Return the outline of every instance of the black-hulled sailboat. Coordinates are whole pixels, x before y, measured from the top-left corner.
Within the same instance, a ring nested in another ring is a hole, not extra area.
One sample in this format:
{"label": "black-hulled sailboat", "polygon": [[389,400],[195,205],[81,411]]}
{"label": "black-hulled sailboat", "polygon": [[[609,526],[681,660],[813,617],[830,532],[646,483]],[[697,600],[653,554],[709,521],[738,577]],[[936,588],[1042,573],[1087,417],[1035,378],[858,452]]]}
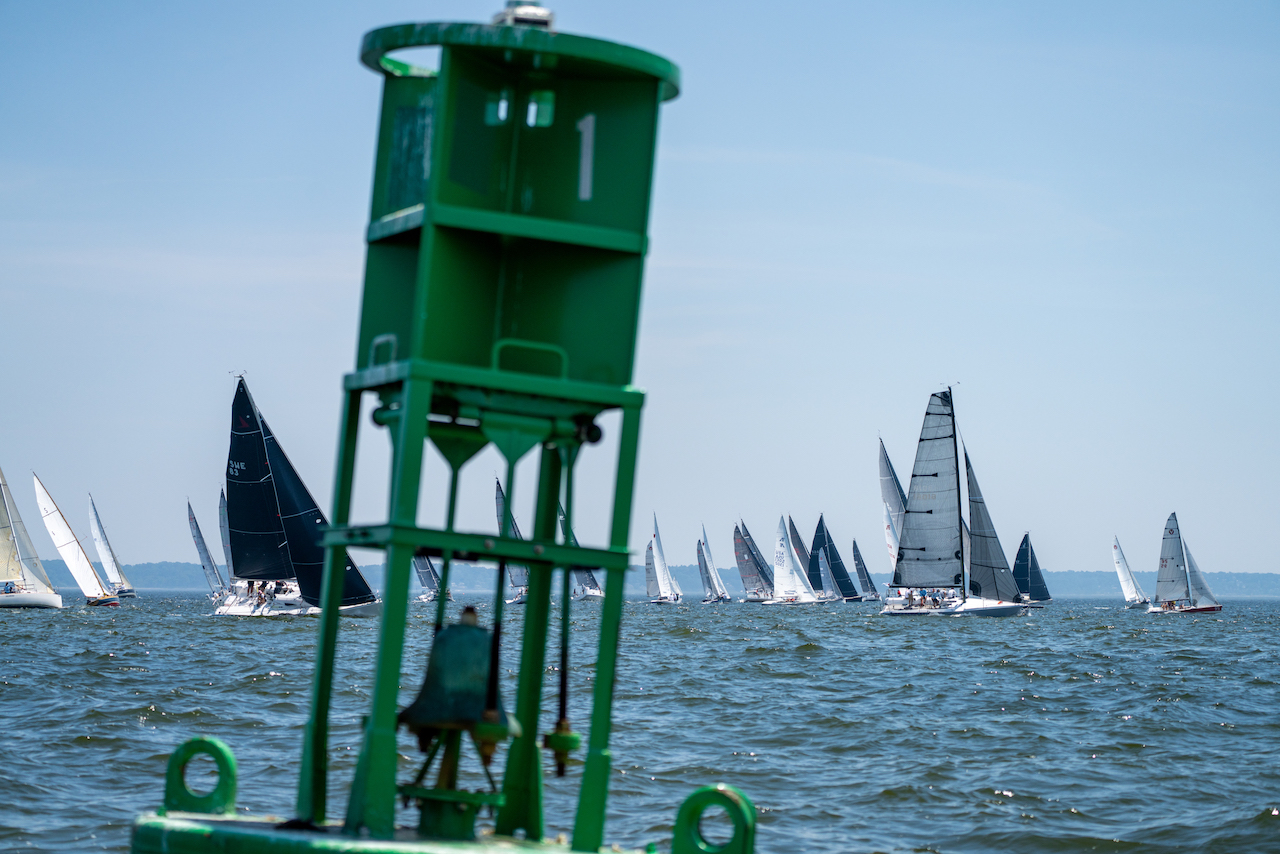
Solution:
{"label": "black-hulled sailboat", "polygon": [[[324,552],[319,540],[328,522],[253,401],[244,378],[239,378],[233,405],[226,488],[228,531],[233,588],[216,607],[215,614],[231,616],[289,616],[319,614]],[[378,615],[382,605],[357,567],[348,556],[340,611],[352,616]]]}
{"label": "black-hulled sailboat", "polygon": [[1023,600],[1030,608],[1043,608],[1045,603],[1053,601],[1049,591],[1029,537],[1029,533],[1025,533],[1014,562],[1013,575]]}
{"label": "black-hulled sailboat", "polygon": [[959,478],[959,446],[951,389],[931,395],[923,422],[906,501],[892,587],[898,589],[898,595],[887,598],[882,614],[897,616],[1015,616],[1023,611],[1014,581],[966,453],[965,464],[969,497],[970,525],[966,525],[961,510],[961,486]]}

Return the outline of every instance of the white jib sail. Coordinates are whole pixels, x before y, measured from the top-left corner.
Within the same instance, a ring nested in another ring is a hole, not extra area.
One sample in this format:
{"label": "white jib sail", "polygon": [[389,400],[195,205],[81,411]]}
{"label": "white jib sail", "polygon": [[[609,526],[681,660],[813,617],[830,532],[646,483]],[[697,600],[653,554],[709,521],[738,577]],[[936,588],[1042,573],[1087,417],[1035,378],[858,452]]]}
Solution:
{"label": "white jib sail", "polygon": [[894,523],[889,504],[884,504],[884,526],[886,543],[891,561],[891,566],[896,566],[899,546],[899,536],[898,531]]}
{"label": "white jib sail", "polygon": [[661,541],[655,513],[654,518],[654,543],[655,567],[660,585],[663,589],[662,595],[667,596],[673,594],[682,596],[682,590],[672,574],[666,561]]}
{"label": "white jib sail", "polygon": [[665,595],[660,584],[655,563],[653,543],[652,540],[648,543],[646,550],[646,560],[645,564],[646,576],[646,593],[648,597],[652,599]]}
{"label": "white jib sail", "polygon": [[33,475],[37,501],[46,528],[57,550],[85,596],[89,598],[98,598],[110,595],[95,571],[88,556],[55,502],[37,477]]}
{"label": "white jib sail", "polygon": [[[896,537],[902,528],[906,506],[906,497],[888,456],[882,439],[880,443],[879,461],[880,482],[882,497],[884,503],[895,534],[895,540],[894,551],[896,552]],[[892,557],[896,564],[896,553]]]}
{"label": "white jib sail", "polygon": [[224,554],[226,571],[228,580],[234,578],[234,569],[230,542],[226,495],[224,489],[220,495],[219,515],[221,537]]}
{"label": "white jib sail", "polygon": [[948,390],[931,395],[923,422],[911,479],[898,550],[896,583],[909,588],[961,587],[967,558],[961,539],[960,508],[960,488],[954,413],[951,394]]}
{"label": "white jib sail", "polygon": [[1146,598],[1139,586],[1129,566],[1116,536],[1114,541],[1113,548],[1113,559],[1117,573],[1126,601],[1130,603],[1139,602]]}
{"label": "white jib sail", "polygon": [[781,516],[775,542],[774,565],[774,596],[778,599],[794,599],[799,602],[816,602],[816,596],[808,581],[806,573],[800,569],[790,539],[785,518]]}
{"label": "white jib sail", "polygon": [[224,588],[224,584],[219,574],[217,567],[210,554],[189,501],[188,503],[189,525],[207,582],[212,593],[217,594]]}
{"label": "white jib sail", "polygon": [[822,598],[831,599],[842,599],[838,586],[835,581],[833,573],[826,555],[826,549],[822,548],[817,551],[820,576],[824,589]]}
{"label": "white jib sail", "polygon": [[4,509],[5,520],[16,551],[16,556],[21,565],[20,573],[26,585],[36,592],[54,593],[53,587],[43,567],[21,517],[2,471],[0,471],[0,505]]}
{"label": "white jib sail", "polygon": [[0,500],[0,584],[19,584],[23,582],[23,567],[6,503]]}
{"label": "white jib sail", "polygon": [[1183,546],[1175,512],[1171,514],[1165,526],[1156,587],[1155,603],[1189,599],[1189,592]]}
{"label": "white jib sail", "polygon": [[717,596],[724,597],[728,595],[726,587],[719,573],[709,548],[709,541],[705,529],[705,524],[702,527],[702,541],[704,554],[708,567],[708,574],[714,588],[714,591]]}
{"label": "white jib sail", "polygon": [[1186,557],[1191,600],[1193,607],[1202,607],[1206,605],[1216,605],[1220,604],[1208,586],[1203,575],[1184,540],[1183,546]]}
{"label": "white jib sail", "polygon": [[107,538],[91,495],[90,496],[91,515],[90,513],[91,531],[97,552],[108,580],[112,585],[117,587],[128,586],[123,573]]}

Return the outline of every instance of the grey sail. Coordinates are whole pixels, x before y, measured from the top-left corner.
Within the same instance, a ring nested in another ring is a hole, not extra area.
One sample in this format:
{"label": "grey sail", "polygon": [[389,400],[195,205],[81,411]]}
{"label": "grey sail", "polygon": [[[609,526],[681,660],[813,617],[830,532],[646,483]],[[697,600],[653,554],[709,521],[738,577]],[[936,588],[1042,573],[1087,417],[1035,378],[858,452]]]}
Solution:
{"label": "grey sail", "polygon": [[701,569],[702,563],[706,563],[706,571],[704,582],[709,581],[711,586],[708,592],[723,600],[729,600],[729,594],[716,565],[709,546],[709,542],[704,525],[702,529],[702,538],[699,552]]}
{"label": "grey sail", "polygon": [[234,577],[234,570],[229,531],[226,494],[225,489],[220,492],[219,517],[220,531],[225,562],[225,567],[228,578]]}
{"label": "grey sail", "polygon": [[212,594],[218,594],[225,588],[225,584],[219,573],[217,566],[210,554],[192,508],[188,500],[189,525],[206,579]]}
{"label": "grey sail", "polygon": [[1184,541],[1183,547],[1186,558],[1191,601],[1193,607],[1202,607],[1220,604],[1208,586],[1203,575]]}
{"label": "grey sail", "polygon": [[871,594],[876,593],[875,582],[871,579],[855,538],[852,543],[852,553],[859,582],[861,584],[863,594]]}
{"label": "grey sail", "polygon": [[763,582],[764,590],[770,597],[774,596],[774,583],[773,564],[763,558],[762,554],[756,545],[744,521],[740,520],[740,525],[742,536],[756,563],[758,572]]}
{"label": "grey sail", "polygon": [[931,395],[922,426],[904,513],[894,584],[907,587],[962,587],[965,559],[961,537],[960,492],[957,446],[952,396],[949,390]]}
{"label": "grey sail", "polygon": [[[592,569],[583,567],[573,567],[572,572],[576,585],[594,591],[600,591],[601,589]],[[558,504],[558,516],[566,546],[578,547],[578,541],[568,521],[564,508]]]}
{"label": "grey sail", "polygon": [[1029,534],[1024,534],[1015,561],[1013,571],[1015,581],[1024,598],[1030,601],[1050,601],[1051,599],[1045,580],[1029,538]]}
{"label": "grey sail", "polygon": [[755,591],[766,592],[764,588],[764,581],[759,572],[758,567],[739,526],[735,525],[734,534],[734,546],[735,562],[739,571],[743,586],[748,595]]}
{"label": "grey sail", "polygon": [[[792,546],[799,561],[800,567],[807,568],[810,566],[811,555],[804,545],[803,541],[798,532],[791,517],[788,514],[787,519]],[[822,589],[820,586],[815,586],[815,590]],[[813,579],[811,574],[810,581],[813,586]]]}
{"label": "grey sail", "polygon": [[902,530],[907,500],[895,471],[889,459],[883,441],[880,439],[879,460],[880,484],[883,501],[887,507],[894,530],[900,533]]}
{"label": "grey sail", "polygon": [[1190,595],[1184,553],[1176,513],[1171,513],[1165,526],[1154,601],[1158,603],[1188,599]]}
{"label": "grey sail", "polygon": [[420,585],[425,591],[439,591],[440,581],[438,572],[428,555],[414,555],[412,564]]}
{"label": "grey sail", "polygon": [[[507,518],[507,502],[500,482],[495,479],[496,495],[495,493],[497,519],[500,535],[504,530],[504,525],[509,518],[509,528],[505,529],[508,535],[516,539],[523,539],[513,514]],[[509,563],[507,569],[510,585],[517,589],[528,587],[528,569],[524,565]]]}
{"label": "grey sail", "polygon": [[969,565],[970,578],[969,591],[976,596],[1004,601],[1013,601],[1018,598],[1019,589],[1011,571],[978,484],[966,449],[964,454],[967,478],[970,510],[970,543],[971,551]]}

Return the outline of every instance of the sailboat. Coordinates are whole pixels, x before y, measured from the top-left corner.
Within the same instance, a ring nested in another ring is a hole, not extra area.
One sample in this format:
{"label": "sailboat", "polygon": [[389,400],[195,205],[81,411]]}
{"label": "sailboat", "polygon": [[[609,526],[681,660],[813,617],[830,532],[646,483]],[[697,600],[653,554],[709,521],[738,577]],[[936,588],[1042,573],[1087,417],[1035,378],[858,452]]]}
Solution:
{"label": "sailboat", "polygon": [[773,580],[774,596],[763,604],[774,605],[809,604],[817,603],[819,600],[804,571],[800,567],[797,556],[793,548],[785,518],[780,516],[775,542],[773,569]]}
{"label": "sailboat", "polygon": [[[868,576],[863,582],[865,591],[860,593],[836,548],[834,540],[825,523],[825,518],[821,513],[814,534],[808,561],[806,565],[808,578],[815,591],[821,586],[829,598],[844,601],[855,602],[870,598],[879,599]],[[861,566],[861,555],[857,553],[855,540],[854,554],[856,566]],[[865,576],[865,566],[857,571]],[[791,536],[798,536],[792,527]]]}
{"label": "sailboat", "polygon": [[[226,482],[227,529],[233,589],[215,609],[216,616],[290,616],[319,614],[324,555],[320,538],[327,521],[252,398],[244,378],[240,376],[233,402]],[[342,581],[341,613],[350,616],[373,616],[381,613],[381,602],[348,556]]]}
{"label": "sailboat", "polygon": [[966,525],[961,510],[961,487],[959,479],[959,450],[952,395],[950,388],[931,395],[923,423],[903,516],[892,587],[900,589],[900,595],[889,597],[881,614],[897,616],[1013,616],[1022,612],[1017,589],[966,453],[966,468],[972,529]]}
{"label": "sailboat", "polygon": [[1118,577],[1126,600],[1126,609],[1132,609],[1146,608],[1149,604],[1149,600],[1140,587],[1129,566],[1116,536],[1113,545],[1113,559]]}
{"label": "sailboat", "polygon": [[1053,601],[1049,591],[1029,537],[1029,533],[1024,533],[1013,567],[1013,574],[1023,601],[1029,608],[1043,608],[1045,603]]}
{"label": "sailboat", "polygon": [[88,606],[119,606],[119,597],[110,592],[96,572],[87,554],[72,530],[66,519],[38,477],[33,474],[37,501],[47,530],[57,550],[86,598]]}
{"label": "sailboat", "polygon": [[855,538],[852,542],[851,550],[858,578],[862,588],[861,601],[879,601],[881,597],[870,575]]}
{"label": "sailboat", "polygon": [[[500,534],[508,534],[517,539],[523,539],[521,533],[515,520],[513,510],[509,516],[505,495],[500,482],[495,478],[495,493],[497,520]],[[513,598],[506,600],[506,604],[525,604],[528,591],[528,568],[521,564],[508,563],[506,568],[510,586],[515,590]],[[505,527],[509,521],[509,528]]]}
{"label": "sailboat", "polygon": [[879,443],[879,465],[881,494],[884,507],[884,531],[891,564],[896,570],[899,542],[905,516],[907,499],[881,439]]}
{"label": "sailboat", "polygon": [[[593,569],[588,567],[572,567],[572,572],[575,586],[572,595],[573,601],[604,601],[604,592],[595,576]],[[565,544],[574,547],[578,547],[578,542],[562,505],[557,504],[558,516]]]}
{"label": "sailboat", "polygon": [[734,532],[735,559],[746,593],[744,601],[749,602],[761,603],[773,598],[774,592],[773,577],[771,565],[766,563],[750,534],[744,521],[740,520]]}
{"label": "sailboat", "polygon": [[53,588],[27,532],[2,471],[0,471],[0,608],[40,608],[61,609],[62,597]]}
{"label": "sailboat", "polygon": [[[423,592],[416,597],[415,601],[422,602],[433,602],[438,598],[440,590],[440,577],[429,555],[414,555],[412,565]],[[446,589],[445,594],[447,601],[453,601],[452,592]]]}
{"label": "sailboat", "polygon": [[189,525],[205,577],[210,589],[210,595],[215,601],[224,597],[227,592],[227,585],[222,576],[208,549],[201,530],[188,500],[188,507]]}
{"label": "sailboat", "polygon": [[670,571],[664,555],[655,513],[654,518],[654,534],[646,549],[646,588],[651,604],[680,604],[682,597],[682,590]]}
{"label": "sailboat", "polygon": [[831,576],[830,562],[817,550],[811,553],[805,546],[789,514],[786,518],[789,544],[795,555],[799,569],[806,577],[818,602],[830,603],[843,601]]}
{"label": "sailboat", "polygon": [[111,592],[121,598],[137,598],[137,593],[125,575],[122,567],[118,561],[108,540],[94,502],[90,494],[90,519],[92,536]]}
{"label": "sailboat", "polygon": [[723,602],[731,602],[732,598],[728,592],[716,566],[709,548],[709,543],[704,525],[702,529],[702,536],[697,545],[697,556],[700,574],[705,594],[702,604],[713,604]]}
{"label": "sailboat", "polygon": [[1147,613],[1196,613],[1219,612],[1223,608],[1208,586],[1191,553],[1181,536],[1176,513],[1171,513],[1165,527],[1155,595]]}

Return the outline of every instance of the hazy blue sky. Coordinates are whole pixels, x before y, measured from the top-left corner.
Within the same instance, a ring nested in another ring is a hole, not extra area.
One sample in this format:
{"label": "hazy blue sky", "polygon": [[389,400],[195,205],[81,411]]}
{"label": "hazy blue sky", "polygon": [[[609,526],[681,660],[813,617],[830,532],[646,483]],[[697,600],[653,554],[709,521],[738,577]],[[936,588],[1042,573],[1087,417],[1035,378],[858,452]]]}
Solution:
{"label": "hazy blue sky", "polygon": [[[1277,524],[1277,324],[1280,320],[1280,7],[1273,3],[593,3],[555,2],[558,29],[631,43],[669,57],[683,68],[684,93],[663,110],[637,379],[649,391],[631,544],[641,552],[656,510],[670,562],[690,563],[703,521],[720,565],[732,566],[731,525],[740,514],[764,542],[786,512],[808,536],[821,510],[843,551],[855,535],[874,571],[887,570],[876,469],[876,434],[882,435],[900,472],[909,471],[928,394],[954,383],[960,427],[1009,557],[1026,529],[1048,570],[1108,570],[1111,536],[1118,533],[1135,570],[1155,569],[1163,520],[1174,509],[1205,571],[1280,570],[1263,539]],[[233,371],[245,370],[258,403],[323,506],[329,506],[341,376],[352,364],[380,80],[355,58],[364,30],[407,20],[487,20],[500,2],[108,4],[0,0],[0,460],[42,554],[55,556],[35,507],[29,472],[36,470],[84,536],[91,490],[122,561],[195,560],[183,510],[188,495],[211,535],[226,454]],[[584,460],[579,528],[584,540],[603,539],[602,454]],[[357,509],[368,520],[383,513],[384,439],[370,432]],[[472,463],[462,522],[492,527],[492,455]],[[440,481],[430,483],[424,519],[440,513]]]}

